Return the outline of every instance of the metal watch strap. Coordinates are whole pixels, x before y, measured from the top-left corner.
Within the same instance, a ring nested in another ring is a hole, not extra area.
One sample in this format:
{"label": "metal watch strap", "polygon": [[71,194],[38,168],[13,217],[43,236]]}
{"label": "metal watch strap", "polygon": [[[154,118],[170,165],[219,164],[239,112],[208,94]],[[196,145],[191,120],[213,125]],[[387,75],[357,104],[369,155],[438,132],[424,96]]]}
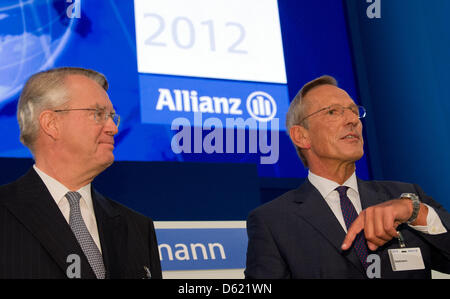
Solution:
{"label": "metal watch strap", "polygon": [[408,199],[412,201],[413,207],[413,211],[411,216],[407,221],[408,224],[410,224],[416,220],[418,216],[420,208],[420,202],[419,198],[416,194],[412,193],[402,193],[400,196],[401,199]]}

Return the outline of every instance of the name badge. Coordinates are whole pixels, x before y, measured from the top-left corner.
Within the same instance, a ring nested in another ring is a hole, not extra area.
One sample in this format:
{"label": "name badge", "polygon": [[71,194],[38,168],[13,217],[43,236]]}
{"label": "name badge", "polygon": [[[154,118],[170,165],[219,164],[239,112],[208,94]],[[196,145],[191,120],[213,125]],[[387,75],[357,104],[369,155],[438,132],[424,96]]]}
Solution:
{"label": "name badge", "polygon": [[388,252],[391,264],[393,271],[399,271],[416,270],[425,269],[425,267],[422,256],[420,248],[416,247],[417,248],[409,248],[389,249]]}

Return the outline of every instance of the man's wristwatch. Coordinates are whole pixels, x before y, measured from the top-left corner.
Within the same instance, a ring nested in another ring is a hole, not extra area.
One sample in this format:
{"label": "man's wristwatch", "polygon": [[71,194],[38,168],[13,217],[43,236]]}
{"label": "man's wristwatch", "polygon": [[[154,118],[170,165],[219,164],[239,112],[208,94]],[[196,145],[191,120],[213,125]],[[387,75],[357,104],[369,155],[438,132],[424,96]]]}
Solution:
{"label": "man's wristwatch", "polygon": [[412,193],[403,193],[400,195],[400,199],[407,199],[412,201],[413,207],[413,211],[411,216],[407,221],[408,224],[410,224],[416,220],[418,216],[420,208],[420,202],[419,198],[416,194]]}

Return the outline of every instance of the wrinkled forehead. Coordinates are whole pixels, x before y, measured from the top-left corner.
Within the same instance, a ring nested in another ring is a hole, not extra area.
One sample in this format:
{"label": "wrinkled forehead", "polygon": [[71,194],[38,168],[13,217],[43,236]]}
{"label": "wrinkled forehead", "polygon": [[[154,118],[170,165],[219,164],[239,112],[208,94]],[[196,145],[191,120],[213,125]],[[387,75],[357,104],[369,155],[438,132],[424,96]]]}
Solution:
{"label": "wrinkled forehead", "polygon": [[346,91],[336,86],[330,85],[322,85],[314,88],[308,92],[304,98],[306,100],[307,106],[309,111],[314,111],[331,105],[338,104],[347,107],[351,105],[355,105],[353,100]]}

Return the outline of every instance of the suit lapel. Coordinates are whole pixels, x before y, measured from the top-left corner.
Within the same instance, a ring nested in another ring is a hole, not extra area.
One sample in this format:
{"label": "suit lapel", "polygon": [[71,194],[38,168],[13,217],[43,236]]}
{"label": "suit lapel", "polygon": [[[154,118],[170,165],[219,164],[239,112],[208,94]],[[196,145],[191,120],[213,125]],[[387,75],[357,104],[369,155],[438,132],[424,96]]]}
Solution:
{"label": "suit lapel", "polygon": [[80,256],[82,278],[96,278],[71,229],[45,185],[35,171],[31,169],[21,178],[16,182],[17,190],[16,195],[11,197],[11,199],[4,202],[9,209],[37,239],[65,274],[70,263],[67,259],[69,255],[74,254]]}
{"label": "suit lapel", "polygon": [[122,222],[122,218],[117,210],[113,208],[111,204],[99,193],[92,187],[92,191],[91,191],[100,239],[102,250],[103,258],[107,273],[107,278],[120,278],[122,273],[123,273],[126,265],[124,259],[126,255],[127,233],[126,223]]}
{"label": "suit lapel", "polygon": [[313,226],[324,238],[328,240],[337,251],[354,265],[357,270],[364,274],[364,269],[355,251],[353,250],[342,251],[341,246],[346,234],[341,225],[332,211],[318,190],[306,179],[297,191],[295,198],[295,202],[299,204],[299,208],[295,210],[296,214],[301,217]]}
{"label": "suit lapel", "polygon": [[383,202],[391,199],[388,194],[379,188],[377,188],[376,182],[372,181],[365,181],[358,179],[358,189],[360,197],[362,209],[364,210],[368,207],[379,204]]}

